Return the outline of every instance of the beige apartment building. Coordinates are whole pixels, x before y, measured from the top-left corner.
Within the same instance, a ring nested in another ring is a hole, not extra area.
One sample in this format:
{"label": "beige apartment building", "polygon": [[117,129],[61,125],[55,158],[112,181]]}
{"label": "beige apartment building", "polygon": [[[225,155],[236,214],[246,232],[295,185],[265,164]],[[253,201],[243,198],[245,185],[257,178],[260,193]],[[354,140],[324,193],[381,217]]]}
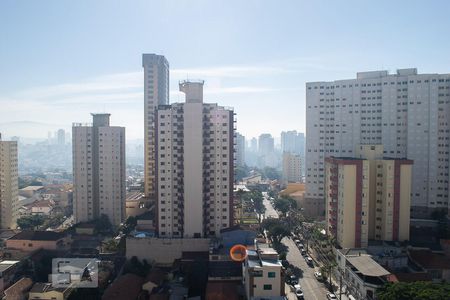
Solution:
{"label": "beige apartment building", "polygon": [[144,70],[144,129],[145,151],[144,155],[145,167],[144,166],[145,174],[145,195],[152,200],[156,200],[155,187],[156,181],[156,155],[156,151],[155,147],[156,143],[155,136],[155,115],[158,105],[169,105],[169,64],[165,57],[161,55],[151,54],[143,54],[142,63]]}
{"label": "beige apartment building", "polygon": [[411,197],[411,182],[412,160],[383,158],[383,145],[359,145],[355,152],[355,157],[329,157],[325,159],[325,166],[326,216],[328,233],[336,238],[337,243],[344,248],[354,248],[367,247],[369,240],[400,241],[409,240],[409,232]]}
{"label": "beige apartment building", "polygon": [[203,103],[203,81],[195,82],[185,81],[180,83],[180,90],[186,94],[186,102],[169,105],[162,105],[158,107],[156,123],[157,154],[157,192],[158,198],[156,210],[156,220],[159,237],[207,237],[220,235],[220,230],[233,224],[233,208],[232,204],[234,160],[234,113],[232,109],[223,107],[213,104]]}
{"label": "beige apartment building", "polygon": [[289,152],[284,152],[283,154],[282,173],[282,177],[283,181],[285,184],[292,183],[297,183],[302,182],[302,159],[300,154],[297,154]]}
{"label": "beige apartment building", "polygon": [[93,114],[93,124],[87,124],[74,123],[72,130],[74,191],[73,198],[74,215],[76,223],[90,221],[98,218],[103,214],[107,215],[111,223],[118,226],[125,218],[125,199],[126,195],[125,178],[125,127],[110,126],[110,114]]}
{"label": "beige apartment building", "polygon": [[0,225],[1,229],[16,228],[16,221],[18,217],[19,210],[18,179],[18,156],[17,141],[2,141],[0,133]]}

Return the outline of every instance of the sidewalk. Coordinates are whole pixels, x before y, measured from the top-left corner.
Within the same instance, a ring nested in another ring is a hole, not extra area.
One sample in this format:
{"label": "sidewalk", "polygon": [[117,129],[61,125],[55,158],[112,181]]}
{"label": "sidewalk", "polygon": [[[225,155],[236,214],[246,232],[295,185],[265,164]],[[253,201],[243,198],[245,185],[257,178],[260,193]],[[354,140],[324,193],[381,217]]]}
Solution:
{"label": "sidewalk", "polygon": [[297,298],[295,294],[291,289],[289,285],[285,283],[285,290],[286,298],[289,300],[297,300]]}

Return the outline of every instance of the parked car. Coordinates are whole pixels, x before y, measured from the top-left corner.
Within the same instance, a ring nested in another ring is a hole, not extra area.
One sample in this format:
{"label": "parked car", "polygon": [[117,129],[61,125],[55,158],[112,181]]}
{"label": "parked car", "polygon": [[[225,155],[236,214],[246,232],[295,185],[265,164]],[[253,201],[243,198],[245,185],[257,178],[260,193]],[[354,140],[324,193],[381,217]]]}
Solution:
{"label": "parked car", "polygon": [[295,284],[297,285],[294,285],[294,291],[297,297],[297,299],[304,299],[304,297],[303,292],[300,285],[299,284]]}
{"label": "parked car", "polygon": [[301,251],[300,251],[302,256],[306,256],[307,254],[306,250],[305,249],[301,249]]}
{"label": "parked car", "polygon": [[304,245],[301,243],[300,243],[296,246],[300,249],[304,249]]}
{"label": "parked car", "polygon": [[298,281],[299,282],[297,277],[294,275],[289,275],[291,276],[287,277],[288,283],[289,283],[295,286],[296,285],[298,285]]}
{"label": "parked car", "polygon": [[322,276],[321,272],[317,272],[319,271],[315,272],[314,273],[315,278],[319,281],[322,281],[323,280],[323,276]]}
{"label": "parked car", "polygon": [[336,300],[337,298],[335,294],[331,293],[327,293],[327,299],[332,300]]}
{"label": "parked car", "polygon": [[307,256],[305,258],[306,263],[311,267],[314,267],[314,263],[311,257]]}

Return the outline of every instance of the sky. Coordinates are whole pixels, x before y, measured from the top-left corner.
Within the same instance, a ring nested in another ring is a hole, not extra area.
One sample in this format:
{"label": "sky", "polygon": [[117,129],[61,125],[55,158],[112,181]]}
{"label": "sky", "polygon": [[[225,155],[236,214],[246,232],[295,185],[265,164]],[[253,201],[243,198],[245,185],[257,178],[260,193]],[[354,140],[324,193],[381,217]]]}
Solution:
{"label": "sky", "polygon": [[170,103],[183,102],[184,98],[178,90],[178,80],[205,79],[205,101],[233,107],[236,113],[238,130],[248,138],[267,132],[279,137],[281,131],[292,130],[305,131],[305,82],[354,78],[359,71],[386,70],[393,72],[400,68],[416,67],[420,73],[450,73],[450,1],[318,1],[192,0],[188,1],[80,0],[42,0],[38,1],[4,0],[0,2],[0,132],[7,137],[46,138],[48,132],[63,128],[69,131],[73,122],[90,122],[92,112],[110,112],[112,125],[126,127],[127,139],[142,139],[144,122],[142,53],[154,53],[166,56],[170,65]]}

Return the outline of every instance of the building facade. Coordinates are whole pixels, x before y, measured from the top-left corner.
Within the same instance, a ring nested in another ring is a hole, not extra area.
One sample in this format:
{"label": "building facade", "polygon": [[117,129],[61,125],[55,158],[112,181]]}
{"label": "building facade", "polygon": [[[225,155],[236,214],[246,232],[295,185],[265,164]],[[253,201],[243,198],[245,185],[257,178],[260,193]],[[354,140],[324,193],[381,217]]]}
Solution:
{"label": "building facade", "polygon": [[290,183],[297,183],[302,182],[302,160],[300,154],[297,154],[289,152],[283,152],[282,174],[283,181],[285,184]]}
{"label": "building facade", "polygon": [[412,215],[416,217],[428,217],[432,210],[449,208],[449,165],[448,156],[450,129],[448,117],[450,113],[450,74],[418,74],[416,69],[402,69],[391,75],[386,71],[364,72],[358,73],[356,79],[327,82],[312,82],[306,84],[307,126],[306,178],[308,198],[325,199],[324,159],[328,156],[353,156],[356,144],[382,144],[384,148],[384,155],[394,158],[406,158],[414,160],[412,191]]}
{"label": "building facade", "polygon": [[232,109],[212,104],[203,103],[203,82],[190,82],[186,81],[180,83],[180,90],[186,94],[186,102],[159,106],[157,113],[156,125],[157,141],[157,192],[158,198],[156,211],[157,229],[160,237],[201,237],[218,236],[221,229],[231,226],[233,222],[233,208],[232,204],[234,161],[234,113]]}
{"label": "building facade", "polygon": [[304,133],[298,132],[294,130],[294,131],[281,132],[281,148],[282,152],[289,152],[298,154],[302,157],[304,157],[305,153],[305,138]]}
{"label": "building facade", "polygon": [[382,157],[383,149],[382,145],[360,145],[356,151],[356,158],[344,158],[330,157],[325,159],[326,163],[325,168],[326,211],[327,229],[328,233],[336,238],[337,244],[344,248],[367,247],[369,240],[398,241],[409,240],[411,177],[412,161],[404,159],[391,159]]}
{"label": "building facade", "polygon": [[0,225],[2,229],[15,228],[19,212],[18,176],[18,156],[17,141],[2,141],[0,133]]}
{"label": "building facade", "polygon": [[239,133],[236,133],[236,157],[235,161],[237,166],[243,166],[245,165],[245,161],[246,143],[245,136]]}
{"label": "building facade", "polygon": [[99,218],[103,214],[107,215],[112,224],[117,225],[124,221],[125,215],[126,174],[125,155],[125,127],[110,126],[110,114],[93,114],[93,124],[88,124],[74,123],[72,130],[74,190],[73,199],[73,209],[76,222],[84,222],[93,220]]}
{"label": "building facade", "polygon": [[284,286],[285,286],[281,263],[278,257],[278,253],[273,249],[264,244],[260,244],[256,243],[256,250],[247,250],[247,256],[242,265],[243,271],[243,283],[247,300],[248,299],[281,299],[285,294]]}
{"label": "building facade", "polygon": [[158,105],[165,105],[169,104],[169,64],[167,60],[164,56],[153,54],[143,54],[142,64],[144,69],[144,138],[145,146],[144,161],[145,165],[144,169],[145,175],[145,182],[144,187],[146,196],[152,200],[156,199],[155,187],[156,181],[156,151],[155,147],[156,143],[155,138],[155,115]]}

